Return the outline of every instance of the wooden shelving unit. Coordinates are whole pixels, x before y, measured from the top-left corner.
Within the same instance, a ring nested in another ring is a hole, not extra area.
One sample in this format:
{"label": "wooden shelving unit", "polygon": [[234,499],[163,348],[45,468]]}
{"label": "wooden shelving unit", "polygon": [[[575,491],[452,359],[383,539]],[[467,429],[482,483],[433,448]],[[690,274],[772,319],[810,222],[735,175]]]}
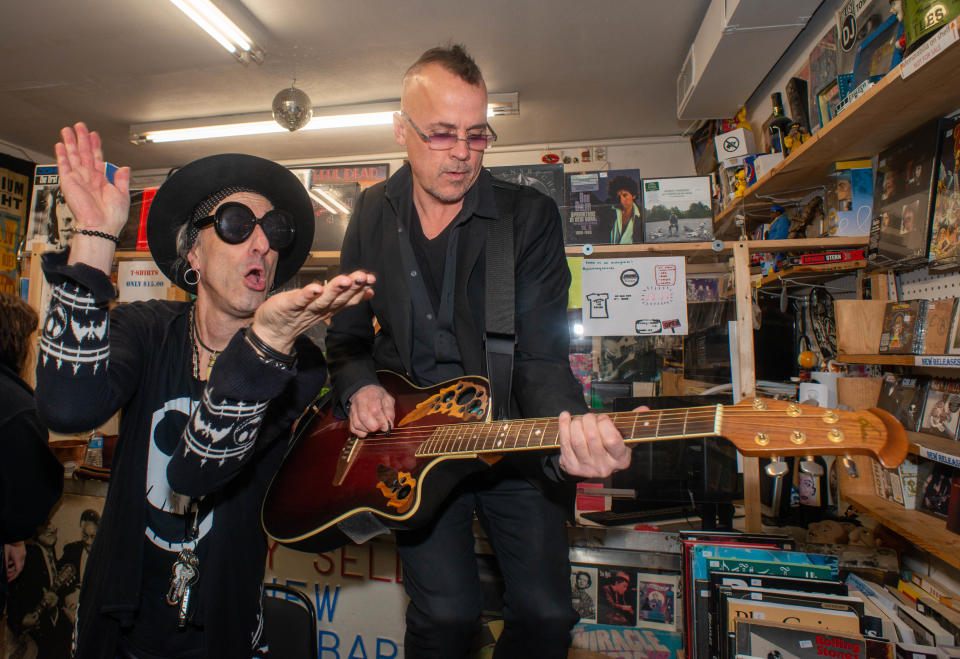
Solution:
{"label": "wooden shelving unit", "polygon": [[952,361],[960,361],[959,355],[908,355],[886,354],[852,354],[840,353],[835,360],[842,363],[861,364],[911,366],[924,368],[955,369],[960,368],[960,363],[952,364],[922,363],[923,359],[932,360],[940,359]]}
{"label": "wooden shelving unit", "polygon": [[[843,493],[842,497],[859,511],[869,514],[885,526],[921,549],[957,568],[960,568],[960,536],[947,530],[946,521],[919,511],[908,510],[895,503],[865,492]],[[860,478],[869,478],[868,473]]]}
{"label": "wooden shelving unit", "polygon": [[911,454],[960,468],[960,441],[918,432],[907,431],[907,435],[910,442],[909,450]]}
{"label": "wooden shelving unit", "polygon": [[734,215],[755,208],[762,208],[770,205],[762,196],[776,195],[823,184],[830,166],[836,161],[864,157],[871,157],[896,140],[927,121],[946,114],[960,107],[960,87],[951,83],[960,67],[960,41],[951,45],[907,78],[901,77],[901,67],[896,67],[818,132],[777,165],[767,174],[746,190],[744,197],[724,209],[715,219],[715,235],[728,236],[735,232]]}

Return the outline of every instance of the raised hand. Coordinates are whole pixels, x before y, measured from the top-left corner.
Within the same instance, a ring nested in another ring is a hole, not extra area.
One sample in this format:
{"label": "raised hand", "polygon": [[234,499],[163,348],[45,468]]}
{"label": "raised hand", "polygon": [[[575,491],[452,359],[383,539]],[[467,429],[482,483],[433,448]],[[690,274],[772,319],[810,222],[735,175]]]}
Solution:
{"label": "raised hand", "polygon": [[84,123],[79,122],[73,127],[64,127],[61,131],[62,141],[55,144],[55,150],[61,189],[78,225],[83,228],[99,231],[117,236],[127,220],[130,202],[129,193],[130,170],[126,167],[118,169],[114,175],[114,182],[110,183],[105,175],[103,154],[99,134],[88,130]]}
{"label": "raised hand", "polygon": [[327,319],[342,309],[368,299],[373,295],[374,275],[361,271],[357,271],[348,275],[339,275],[324,285],[312,283],[302,288],[276,294],[266,300],[256,311],[252,327],[254,332],[273,349],[286,353],[290,351],[297,336],[318,323]]}

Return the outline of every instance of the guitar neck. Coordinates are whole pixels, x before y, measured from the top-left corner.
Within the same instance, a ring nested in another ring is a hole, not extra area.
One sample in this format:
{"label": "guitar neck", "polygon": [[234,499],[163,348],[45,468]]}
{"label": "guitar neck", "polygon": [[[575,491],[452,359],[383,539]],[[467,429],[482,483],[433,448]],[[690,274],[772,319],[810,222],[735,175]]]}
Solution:
{"label": "guitar neck", "polygon": [[[468,423],[437,426],[416,452],[418,456],[427,457],[472,453],[496,453],[555,449],[559,448],[559,423],[557,417],[549,418],[506,420],[487,423]],[[722,405],[649,411],[612,413],[608,415],[626,442],[632,443],[714,436],[720,434]]]}

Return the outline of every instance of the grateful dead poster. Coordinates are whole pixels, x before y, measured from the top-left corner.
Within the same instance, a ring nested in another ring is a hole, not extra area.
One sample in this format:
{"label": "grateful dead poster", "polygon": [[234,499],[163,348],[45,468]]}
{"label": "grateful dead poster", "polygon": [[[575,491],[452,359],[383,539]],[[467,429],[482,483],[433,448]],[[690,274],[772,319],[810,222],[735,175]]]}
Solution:
{"label": "grateful dead poster", "polygon": [[336,251],[340,249],[344,233],[357,200],[362,190],[374,184],[387,179],[390,165],[384,163],[369,164],[318,166],[290,169],[304,185],[313,204],[315,215],[315,228],[311,251]]}

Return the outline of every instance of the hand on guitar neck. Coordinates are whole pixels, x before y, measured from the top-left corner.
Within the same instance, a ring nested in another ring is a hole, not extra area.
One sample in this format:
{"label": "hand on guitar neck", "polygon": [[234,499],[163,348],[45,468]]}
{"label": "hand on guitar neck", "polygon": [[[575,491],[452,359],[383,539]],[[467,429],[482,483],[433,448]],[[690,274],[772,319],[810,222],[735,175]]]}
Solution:
{"label": "hand on guitar neck", "polygon": [[[591,414],[575,417],[564,411],[559,417],[560,468],[570,476],[584,478],[603,478],[630,465],[632,452],[624,442],[623,438],[608,416]],[[372,432],[388,432],[395,424],[395,399],[386,389],[378,385],[367,385],[355,392],[350,400],[350,430],[362,439]],[[641,406],[637,411],[649,409]]]}

